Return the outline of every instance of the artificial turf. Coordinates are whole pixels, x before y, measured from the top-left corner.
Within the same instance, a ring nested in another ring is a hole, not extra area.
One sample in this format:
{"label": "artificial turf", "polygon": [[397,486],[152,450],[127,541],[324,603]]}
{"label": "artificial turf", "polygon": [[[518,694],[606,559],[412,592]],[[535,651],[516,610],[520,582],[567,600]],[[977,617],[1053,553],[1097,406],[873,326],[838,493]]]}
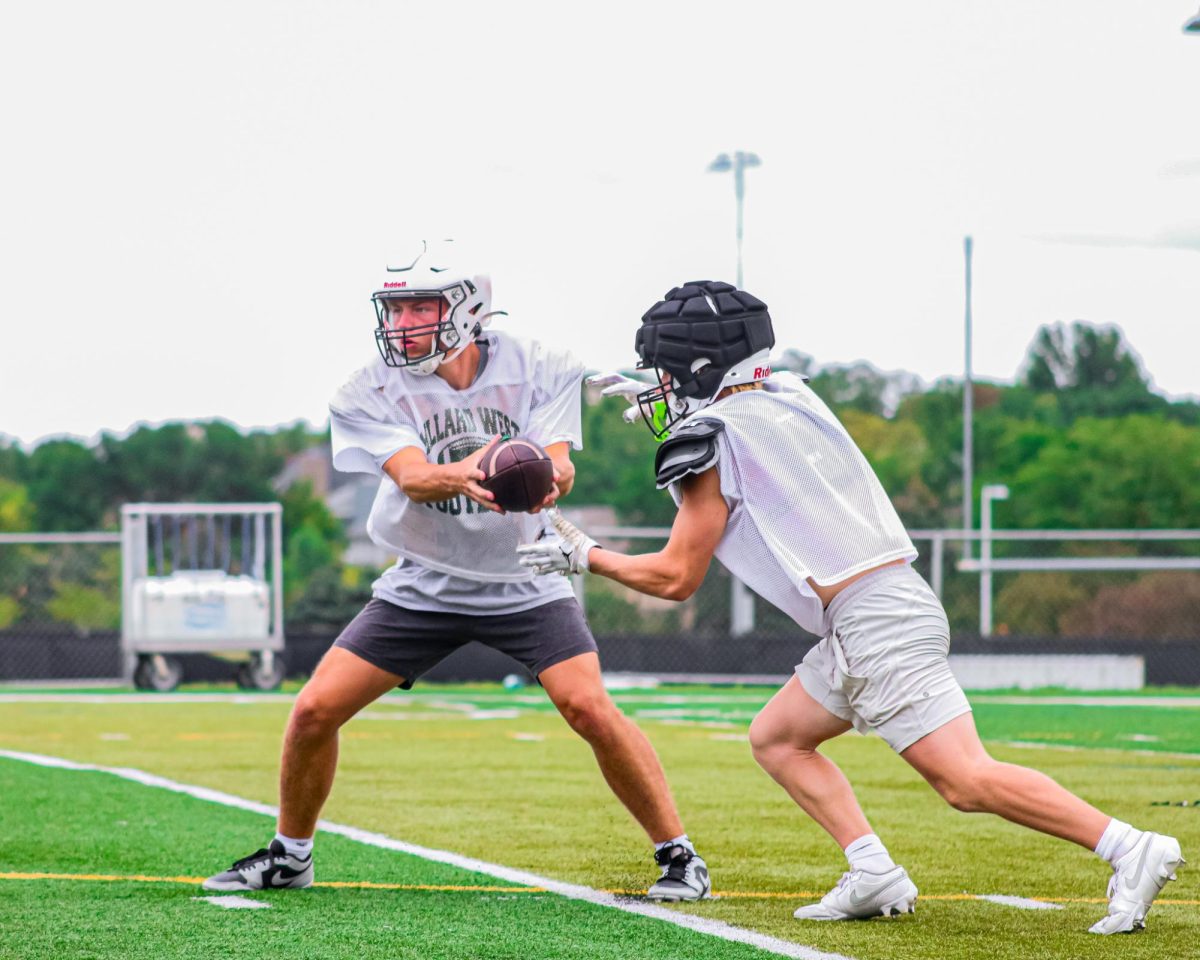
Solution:
{"label": "artificial turf", "polygon": [[[955,896],[965,893],[1102,901],[1108,870],[1087,852],[985,816],[968,816],[948,809],[911,770],[874,738],[842,737],[827,748],[856,785],[867,816],[923,890],[915,918],[819,926],[791,920],[792,909],[829,887],[844,867],[839,851],[752,762],[745,741],[746,720],[767,691],[715,689],[618,693],[618,703],[642,724],[659,750],[690,833],[709,862],[719,899],[680,909],[857,958],[1200,957],[1200,872],[1184,868],[1152,912],[1143,935],[1100,939],[1085,930],[1105,910],[1102,902],[1066,902],[1059,911],[1025,911]],[[546,706],[537,689],[511,695],[494,688],[427,690],[382,701],[345,727],[340,773],[325,816],[415,842],[602,889],[643,890],[654,874],[645,840],[604,785],[589,751]],[[462,895],[440,892],[320,890],[302,910],[314,947],[311,956],[379,956],[577,957],[645,956],[741,956],[748,948],[710,940],[703,955],[688,946],[662,951],[667,925],[614,913],[613,954],[589,907],[547,894]],[[1200,713],[1194,707],[1071,707],[980,703],[976,718],[996,757],[1036,766],[1120,819],[1179,837],[1186,853],[1200,851],[1200,808],[1153,806],[1200,792],[1200,758],[1183,757]],[[145,770],[273,803],[278,746],[288,702],[119,703],[0,703],[0,747]],[[40,863],[119,874],[114,864],[157,875],[211,873],[264,843],[271,832],[268,818],[187,800],[186,810],[159,804],[160,791],[122,783],[119,808],[138,813],[64,830],[60,812],[102,806],[103,775],[50,770],[54,778],[0,783],[0,797],[37,796],[36,802],[0,805],[0,870],[56,870]],[[97,918],[120,917],[116,928],[100,923],[95,956],[118,956],[138,931],[179,951],[148,955],[207,955],[214,940],[191,952],[183,916],[207,915],[225,931],[274,929],[284,911],[221,911],[190,900],[166,907],[163,888],[127,884],[118,897],[108,887],[53,881],[0,881],[0,930],[20,922],[23,941],[47,952],[15,956],[64,956],[62,942],[33,934],[37,915],[71,937]],[[326,835],[317,841],[318,880],[399,876],[401,855],[385,851],[344,853],[349,841]],[[444,952],[407,952],[405,936],[337,935],[342,912],[356,930],[382,929],[404,917],[427,917],[427,940]],[[1037,741],[1123,749],[1033,750],[1001,745],[1001,741]],[[416,861],[422,877],[450,869]],[[545,904],[545,917],[525,917],[529,903]],[[14,810],[44,810],[44,815],[14,821]],[[81,904],[53,921],[65,897]],[[1157,743],[1170,754],[1146,756]]]}

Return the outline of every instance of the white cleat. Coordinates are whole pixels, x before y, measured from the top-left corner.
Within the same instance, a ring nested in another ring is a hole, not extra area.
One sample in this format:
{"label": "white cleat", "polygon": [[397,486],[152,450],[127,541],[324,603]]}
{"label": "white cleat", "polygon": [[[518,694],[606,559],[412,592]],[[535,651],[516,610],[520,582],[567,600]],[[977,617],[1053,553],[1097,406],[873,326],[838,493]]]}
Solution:
{"label": "white cleat", "polygon": [[660,902],[694,901],[709,897],[711,890],[709,874],[705,861],[692,851],[679,844],[656,852],[655,857],[656,863],[663,869],[660,878],[647,892],[647,899]]}
{"label": "white cleat", "polygon": [[1145,928],[1145,917],[1155,898],[1166,883],[1176,879],[1175,871],[1184,861],[1178,841],[1172,837],[1146,832],[1127,854],[1118,860],[1108,886],[1109,907],[1107,915],[1090,928],[1090,932],[1103,935],[1134,932]]}
{"label": "white cleat", "polygon": [[818,902],[797,909],[794,914],[795,919],[825,921],[865,919],[878,916],[891,917],[914,912],[918,889],[901,866],[897,866],[881,875],[859,870],[845,872],[835,887]]}

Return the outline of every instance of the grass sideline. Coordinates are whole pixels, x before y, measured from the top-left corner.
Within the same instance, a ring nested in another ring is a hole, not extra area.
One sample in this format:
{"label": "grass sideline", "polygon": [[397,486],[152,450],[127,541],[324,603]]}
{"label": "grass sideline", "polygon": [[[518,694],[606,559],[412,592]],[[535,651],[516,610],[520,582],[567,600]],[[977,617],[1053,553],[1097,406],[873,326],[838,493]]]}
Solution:
{"label": "grass sideline", "polygon": [[[985,817],[967,817],[948,808],[875,738],[843,737],[829,748],[855,782],[869,817],[923,890],[916,918],[830,926],[799,925],[789,917],[804,892],[824,891],[843,869],[839,852],[751,762],[744,742],[745,718],[770,694],[766,688],[614,690],[618,702],[642,724],[659,750],[690,830],[711,864],[716,890],[746,894],[682,909],[857,958],[1200,957],[1200,907],[1164,903],[1152,912],[1145,935],[1101,940],[1083,932],[1104,909],[1100,903],[1070,902],[1060,911],[1027,912],[993,904],[933,898],[970,892],[1091,901],[1103,897],[1107,871],[1088,853]],[[653,874],[643,837],[605,788],[588,751],[547,707],[537,687],[511,694],[494,686],[419,689],[384,700],[345,728],[341,773],[327,812],[330,819],[601,889],[643,889]],[[0,747],[144,770],[273,803],[279,738],[289,701],[228,697],[213,703],[0,702]],[[1200,810],[1150,805],[1200,790],[1200,758],[1145,755],[1146,741],[1118,740],[1124,730],[1179,744],[1200,713],[1191,708],[1025,706],[981,703],[976,715],[999,742],[1046,734],[1052,749],[1036,752],[993,744],[996,756],[1037,766],[1118,817],[1180,837],[1186,853],[1200,850]],[[22,869],[63,862],[60,846],[71,845],[72,871],[123,873],[113,863],[153,875],[177,874],[181,855],[199,877],[262,845],[270,831],[265,818],[214,808],[222,820],[191,829],[192,812],[150,809],[130,831],[94,794],[101,776],[66,772],[47,790],[0,785],[0,796],[33,796],[33,804],[0,804],[0,837],[23,837]],[[557,896],[547,899],[549,913],[565,917],[562,937],[523,915],[509,899],[464,907],[461,895],[446,892],[322,890],[311,924],[327,923],[351,902],[355,929],[390,924],[414,911],[428,914],[430,936],[445,957],[636,956],[605,952],[606,936]],[[261,931],[269,944],[279,913],[224,911],[183,898],[176,907],[161,886],[115,884],[109,893],[68,881],[0,881],[0,928],[11,929],[6,914],[53,916],[68,898],[89,904],[57,921],[69,931],[97,916],[116,916],[92,956],[125,954],[136,930],[155,943],[160,908],[173,922],[160,956],[194,955],[183,918],[208,910],[223,930]],[[335,848],[338,837],[323,837],[318,846],[318,879],[361,878]],[[108,809],[99,827],[62,828],[57,810],[64,804],[73,810]],[[646,931],[620,918],[620,943],[662,945],[661,923]],[[1164,898],[1200,901],[1197,870],[1185,868]],[[355,957],[401,956],[394,936],[363,939]],[[14,870],[13,846],[0,846],[0,872]],[[25,808],[46,812],[29,823],[11,819]],[[672,716],[638,716],[653,709],[683,710]],[[122,801],[132,810],[157,801]],[[487,924],[483,943],[475,924]]]}

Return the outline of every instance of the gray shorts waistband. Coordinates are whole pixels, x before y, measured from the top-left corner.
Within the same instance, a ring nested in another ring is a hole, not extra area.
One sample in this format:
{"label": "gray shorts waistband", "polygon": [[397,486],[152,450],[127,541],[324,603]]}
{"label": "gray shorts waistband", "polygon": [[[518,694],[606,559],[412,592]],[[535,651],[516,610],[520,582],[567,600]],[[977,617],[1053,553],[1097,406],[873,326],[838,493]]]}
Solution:
{"label": "gray shorts waistband", "polygon": [[836,595],[824,612],[823,629],[826,636],[831,632],[834,619],[839,613],[856,598],[892,580],[907,579],[917,575],[909,563],[901,565],[884,567],[871,572],[851,584]]}

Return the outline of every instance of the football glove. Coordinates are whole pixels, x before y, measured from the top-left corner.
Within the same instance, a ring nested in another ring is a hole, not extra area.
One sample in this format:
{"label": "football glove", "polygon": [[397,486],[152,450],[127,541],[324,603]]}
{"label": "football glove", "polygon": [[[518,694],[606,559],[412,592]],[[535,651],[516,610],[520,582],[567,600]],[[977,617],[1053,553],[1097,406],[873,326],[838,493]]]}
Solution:
{"label": "football glove", "polygon": [[642,417],[637,398],[639,394],[651,388],[651,384],[629,378],[617,373],[590,376],[586,380],[587,385],[603,387],[600,394],[604,397],[623,397],[631,406],[621,414],[626,423],[635,423]]}
{"label": "football glove", "polygon": [[554,531],[545,530],[533,544],[521,545],[516,548],[519,563],[539,574],[560,573],[564,575],[581,573],[589,569],[588,552],[599,544],[565,519],[557,509],[551,508],[545,511],[554,526]]}

